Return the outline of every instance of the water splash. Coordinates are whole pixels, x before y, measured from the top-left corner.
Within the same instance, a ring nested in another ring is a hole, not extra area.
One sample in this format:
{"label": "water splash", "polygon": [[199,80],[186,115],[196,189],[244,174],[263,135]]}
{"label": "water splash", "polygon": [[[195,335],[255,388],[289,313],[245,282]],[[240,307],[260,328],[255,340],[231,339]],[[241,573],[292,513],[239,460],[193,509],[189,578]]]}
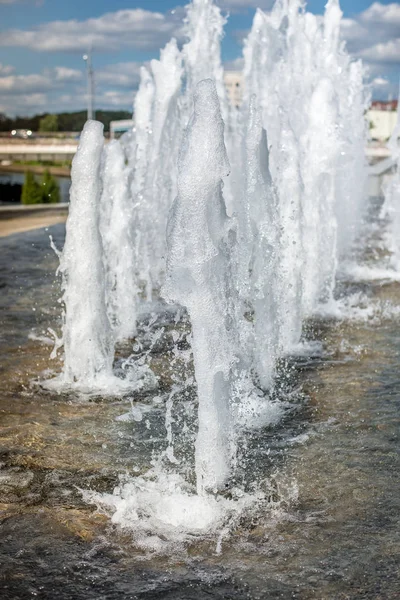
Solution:
{"label": "water splash", "polygon": [[106,307],[106,284],[103,260],[103,245],[99,229],[100,209],[100,177],[101,159],[104,143],[102,123],[88,120],[82,133],[80,143],[72,164],[71,177],[70,207],[66,230],[66,240],[60,260],[59,270],[62,276],[64,293],[62,300],[66,308],[63,327],[64,365],[60,379],[66,384],[90,389],[102,387],[107,380],[112,377],[112,366],[114,354],[114,339]]}
{"label": "water splash", "polygon": [[[198,399],[198,429],[195,457],[196,489],[179,475],[157,468],[137,482],[128,482],[118,497],[108,497],[104,504],[117,510],[116,523],[143,520],[145,529],[154,526],[182,529],[189,527],[197,510],[200,516],[199,532],[227,524],[218,514],[225,501],[212,495],[232,486],[237,441],[244,429],[274,424],[284,412],[284,406],[270,400],[278,361],[291,353],[302,352],[302,331],[305,320],[317,314],[332,312],[336,273],[359,231],[366,180],[363,68],[360,62],[352,62],[339,38],[341,15],[338,0],[329,0],[323,18],[305,12],[302,0],[278,0],[269,15],[258,9],[244,48],[244,103],[239,110],[229,108],[223,83],[220,47],[225,19],[212,0],[194,0],[188,7],[184,32],[188,39],[180,51],[174,39],[161,51],[160,60],[141,70],[141,82],[135,101],[135,131],[109,146],[104,154],[102,172],[100,136],[92,145],[84,132],[73,175],[72,215],[62,261],[67,316],[78,315],[67,327],[68,336],[80,329],[87,296],[80,296],[81,307],[74,307],[79,283],[71,269],[76,264],[89,287],[87,299],[96,288],[95,313],[87,322],[77,357],[72,356],[78,344],[67,344],[64,371],[70,381],[82,381],[94,386],[102,371],[117,388],[112,367],[114,340],[134,334],[137,309],[143,294],[148,302],[157,298],[161,287],[167,300],[186,308],[192,331],[191,339]],[[176,467],[172,430],[175,402],[171,393],[167,403],[168,448],[164,455]],[[88,202],[87,223],[76,224],[76,233],[69,232],[84,202]],[[137,365],[132,357],[127,361],[136,375],[124,381],[125,389],[138,384]],[[85,239],[85,260],[80,260],[78,239]],[[99,218],[99,175],[104,185]],[[89,378],[78,370],[86,362],[90,363]],[[78,170],[84,156],[91,163]],[[91,173],[90,187],[81,173]],[[69,366],[81,357],[75,372]],[[182,516],[177,498],[184,498]],[[161,519],[159,505],[167,516]],[[154,501],[144,507],[153,493]]]}
{"label": "water splash", "polygon": [[382,216],[386,216],[389,220],[388,230],[386,240],[388,248],[391,253],[390,263],[390,267],[396,271],[400,271],[400,242],[399,238],[400,226],[400,105],[398,105],[397,122],[388,144],[394,164],[394,172],[392,178],[388,181],[384,187],[384,204],[382,208]]}
{"label": "water splash", "polygon": [[231,426],[230,403],[232,392],[231,373],[235,357],[232,351],[229,312],[230,283],[228,279],[230,236],[229,223],[222,194],[222,177],[229,172],[229,165],[224,143],[224,126],[221,116],[216,87],[212,80],[204,80],[197,85],[194,97],[194,114],[187,129],[180,158],[178,184],[178,195],[171,209],[167,236],[168,244],[167,277],[163,292],[164,297],[187,308],[192,327],[193,337],[192,343],[199,402],[199,429],[196,442],[196,472],[198,493],[220,489],[228,479],[231,471]]}
{"label": "water splash", "polygon": [[135,272],[134,221],[134,213],[129,190],[129,171],[125,163],[126,157],[121,144],[116,141],[111,141],[104,150],[104,164],[102,174],[103,188],[100,205],[100,221],[99,225],[104,252],[104,263],[106,280],[105,285],[107,312],[114,331],[115,339],[124,339],[133,337],[136,332],[136,306],[138,294]]}

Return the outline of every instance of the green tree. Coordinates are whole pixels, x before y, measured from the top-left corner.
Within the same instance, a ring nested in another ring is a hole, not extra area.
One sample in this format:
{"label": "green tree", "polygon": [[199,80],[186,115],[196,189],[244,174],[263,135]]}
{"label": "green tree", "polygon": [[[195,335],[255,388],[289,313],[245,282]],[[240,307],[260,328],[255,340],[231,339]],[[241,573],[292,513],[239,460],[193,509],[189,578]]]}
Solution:
{"label": "green tree", "polygon": [[57,132],[58,130],[58,115],[54,114],[47,114],[47,115],[40,119],[39,126],[39,131],[42,132]]}
{"label": "green tree", "polygon": [[42,192],[41,187],[36,181],[32,172],[28,170],[25,174],[25,178],[24,183],[22,187],[21,200],[22,204],[40,204],[42,201]]}
{"label": "green tree", "polygon": [[58,183],[56,179],[52,176],[48,170],[46,170],[43,176],[41,188],[42,196],[42,203],[58,203],[60,200],[60,191]]}

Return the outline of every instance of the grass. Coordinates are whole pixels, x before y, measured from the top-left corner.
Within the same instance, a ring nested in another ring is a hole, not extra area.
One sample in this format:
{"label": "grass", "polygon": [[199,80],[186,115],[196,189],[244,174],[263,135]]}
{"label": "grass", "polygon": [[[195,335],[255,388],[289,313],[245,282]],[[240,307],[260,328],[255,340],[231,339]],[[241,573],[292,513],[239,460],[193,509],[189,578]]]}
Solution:
{"label": "grass", "polygon": [[66,167],[70,168],[71,166],[72,161],[71,160],[61,161],[42,161],[33,160],[29,161],[13,161],[13,164],[23,165],[24,166],[33,166],[54,167]]}

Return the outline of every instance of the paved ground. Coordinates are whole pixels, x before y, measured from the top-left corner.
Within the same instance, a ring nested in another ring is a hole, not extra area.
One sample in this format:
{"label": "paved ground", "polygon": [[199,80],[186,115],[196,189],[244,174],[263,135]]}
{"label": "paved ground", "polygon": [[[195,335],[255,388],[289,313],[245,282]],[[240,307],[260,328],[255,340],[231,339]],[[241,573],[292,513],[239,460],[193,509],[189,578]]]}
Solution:
{"label": "paved ground", "polygon": [[67,215],[42,214],[37,216],[36,215],[22,216],[17,218],[4,220],[0,220],[0,237],[4,237],[13,234],[50,226],[58,223],[65,222]]}
{"label": "paved ground", "polygon": [[25,206],[20,205],[16,207],[0,207],[0,237],[4,237],[13,234],[50,226],[59,223],[65,222],[67,217],[68,212],[67,205],[60,204],[51,206]]}

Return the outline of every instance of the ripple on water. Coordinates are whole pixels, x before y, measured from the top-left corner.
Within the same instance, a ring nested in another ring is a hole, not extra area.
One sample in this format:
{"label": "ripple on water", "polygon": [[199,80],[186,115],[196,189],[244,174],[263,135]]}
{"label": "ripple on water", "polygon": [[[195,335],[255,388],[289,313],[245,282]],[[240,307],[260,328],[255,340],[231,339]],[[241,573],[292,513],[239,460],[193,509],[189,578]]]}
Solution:
{"label": "ripple on water", "polygon": [[[399,587],[399,412],[400,392],[398,374],[400,331],[398,324],[399,282],[366,282],[359,290],[347,288],[354,296],[341,299],[344,315],[323,317],[308,325],[309,341],[320,341],[313,353],[284,360],[273,401],[286,403],[281,421],[242,436],[236,478],[227,494],[211,500],[209,528],[188,539],[187,526],[193,526],[207,506],[197,506],[192,474],[184,469],[194,461],[191,452],[195,430],[195,392],[191,378],[174,398],[172,433],[175,443],[174,452],[180,463],[160,487],[152,487],[156,458],[166,450],[165,406],[174,382],[170,365],[175,336],[168,315],[152,324],[166,330],[152,348],[149,321],[142,321],[142,347],[161,382],[158,391],[132,398],[79,400],[71,394],[48,392],[30,384],[50,366],[47,326],[57,329],[59,291],[52,274],[57,262],[49,249],[45,231],[1,239],[0,273],[2,337],[0,344],[2,383],[0,394],[0,507],[2,511],[0,550],[2,566],[0,588],[4,599],[32,597],[103,598],[395,598]],[[128,529],[115,525],[87,501],[95,502],[118,523],[128,522]],[[62,245],[63,228],[58,226],[51,231]],[[171,473],[171,467],[164,456],[162,473]],[[183,352],[188,352],[181,329],[178,334]],[[245,491],[241,507],[235,488]],[[191,367],[183,360],[180,371]],[[60,366],[57,361],[51,366],[56,373]],[[120,419],[129,413],[136,418]],[[121,348],[121,360],[128,349]],[[361,307],[365,312],[351,315]],[[167,544],[168,552],[159,552]]]}

